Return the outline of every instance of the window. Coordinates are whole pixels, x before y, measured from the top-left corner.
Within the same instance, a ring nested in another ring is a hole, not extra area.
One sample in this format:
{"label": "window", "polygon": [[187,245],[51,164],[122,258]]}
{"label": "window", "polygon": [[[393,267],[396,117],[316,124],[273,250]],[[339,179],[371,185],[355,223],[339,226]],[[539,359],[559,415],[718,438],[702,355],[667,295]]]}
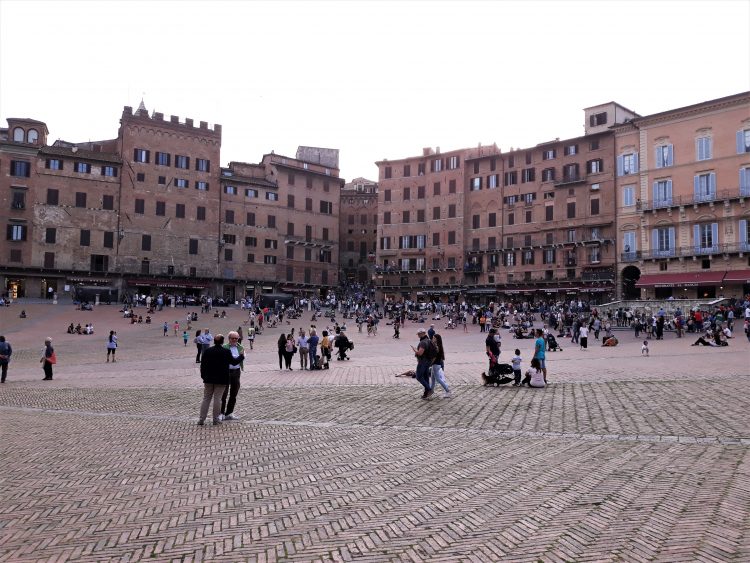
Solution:
{"label": "window", "polygon": [[425,210],[421,209],[419,210],[417,210],[417,222],[425,222]]}
{"label": "window", "polygon": [[696,201],[713,201],[716,197],[716,180],[715,173],[712,172],[708,173],[697,174],[694,178],[694,195]]}
{"label": "window", "polygon": [[142,239],[141,250],[144,251],[151,251],[151,235],[148,235],[144,234],[143,236],[142,234]]}
{"label": "window", "polygon": [[51,188],[50,187],[47,191],[46,201],[47,205],[58,205],[59,201],[59,190]]}
{"label": "window", "polygon": [[257,189],[253,189],[249,188],[245,190],[245,197],[250,198],[258,198],[259,193]]}
{"label": "window", "polygon": [[391,190],[389,189],[385,189],[384,192],[384,201],[387,202],[391,202]]}
{"label": "window", "polygon": [[410,189],[409,187],[405,187],[403,190],[403,201],[408,201],[411,199],[410,196]]}
{"label": "window", "polygon": [[38,132],[34,129],[30,129],[27,134],[27,142],[32,144],[37,142],[38,138]]}
{"label": "window", "polygon": [[13,132],[13,141],[16,142],[24,142],[25,137],[25,133],[23,129],[19,127],[16,127]]}
{"label": "window", "polygon": [[235,222],[235,214],[234,210],[225,210],[225,223],[228,224],[234,224]]}
{"label": "window", "polygon": [[276,217],[273,215],[268,215],[267,220],[267,227],[270,228],[276,228]]}
{"label": "window", "polygon": [[264,264],[272,265],[277,263],[277,257],[274,255],[264,255]]}
{"label": "window", "polygon": [[449,179],[449,194],[455,194],[456,192],[456,181],[455,179],[451,179],[450,181]]}
{"label": "window", "polygon": [[571,144],[573,145],[568,145],[564,147],[564,155],[567,156],[574,155],[578,154],[578,145],[576,144]]}
{"label": "window", "polygon": [[169,153],[157,152],[155,154],[155,164],[162,166],[170,166],[170,162],[171,158]]}
{"label": "window", "polygon": [[580,179],[579,170],[579,165],[576,163],[572,164],[568,164],[563,167],[563,181],[566,182],[576,181]]}
{"label": "window", "polygon": [[[295,247],[291,245],[286,247],[286,258],[289,260],[294,260],[295,258]],[[348,241],[351,242],[353,241]]]}
{"label": "window", "polygon": [[56,228],[46,228],[45,237],[45,242],[49,244],[55,244],[56,242]]}
{"label": "window", "polygon": [[100,255],[92,254],[90,258],[90,267],[91,271],[96,272],[108,272],[108,264],[109,256],[105,255]]}
{"label": "window", "polygon": [[472,228],[475,229],[479,229],[480,227],[480,215],[476,214],[472,216]]}
{"label": "window", "polygon": [[637,249],[636,244],[636,235],[635,231],[628,231],[623,234],[623,259],[627,260],[631,260],[635,259],[637,255],[636,253]]}
{"label": "window", "polygon": [[176,204],[175,214],[176,218],[185,218],[186,209],[185,204],[181,204],[180,203]]}
{"label": "window", "polygon": [[712,253],[718,251],[718,223],[709,223],[705,224],[694,225],[694,237],[695,249],[697,253]]}
{"label": "window", "polygon": [[150,151],[142,149],[136,148],[134,150],[134,156],[133,158],[134,162],[145,163],[149,163],[150,157]]}
{"label": "window", "polygon": [[567,241],[568,243],[572,243],[576,242],[576,229],[569,229],[567,232]]}
{"label": "window", "polygon": [[53,252],[45,252],[44,255],[44,268],[49,269],[50,269],[54,268],[55,260],[55,253]]}
{"label": "window", "polygon": [[320,201],[320,212],[324,214],[333,214],[333,204],[332,202],[324,201]]}
{"label": "window", "polygon": [[287,207],[293,209],[295,206],[295,199],[294,195],[288,194],[287,197]]}
{"label": "window", "polygon": [[113,210],[114,208],[114,196],[110,195],[103,195],[102,200],[102,208],[105,210]]}
{"label": "window", "polygon": [[190,255],[196,255],[198,254],[198,250],[199,242],[197,239],[189,239],[189,247],[188,251]]}
{"label": "window", "polygon": [[75,162],[74,165],[74,171],[77,173],[90,173],[91,171],[91,166],[89,163],[79,162]]}
{"label": "window", "polygon": [[196,171],[205,172],[210,172],[210,161],[206,159],[197,158],[196,161]]}
{"label": "window", "polygon": [[624,154],[617,157],[617,175],[620,176],[638,173],[638,155],[635,153],[627,153],[629,154]]}
{"label": "window", "polygon": [[60,159],[46,159],[45,166],[45,168],[52,170],[63,170],[63,161]]}
{"label": "window", "polygon": [[542,169],[542,180],[543,182],[547,182],[554,181],[555,177],[555,169],[553,168]]}
{"label": "window", "polygon": [[453,156],[448,158],[448,169],[457,169],[459,165],[459,157],[457,156]]}
{"label": "window", "polygon": [[441,172],[442,170],[442,160],[440,159],[434,159],[432,162],[432,171],[435,172]]}
{"label": "window", "polygon": [[736,135],[736,142],[737,154],[747,153],[750,152],[750,128],[738,131]]}
{"label": "window", "polygon": [[448,217],[451,218],[455,218],[456,216],[456,204],[449,204],[448,209]]}
{"label": "window", "polygon": [[[675,255],[675,227],[661,227],[652,230],[652,252],[655,257],[667,257]],[[697,229],[698,225],[695,226]]]}
{"label": "window", "polygon": [[493,212],[488,214],[488,227],[496,227],[497,225],[497,217],[496,213]]}
{"label": "window", "polygon": [[25,209],[25,190],[18,189],[12,191],[11,209],[19,209],[17,210]]}
{"label": "window", "polygon": [[590,126],[593,127],[607,124],[607,112],[599,112],[601,113],[592,114],[590,117]]}
{"label": "window", "polygon": [[712,138],[709,136],[704,136],[696,139],[696,160],[700,161],[712,159]]}
{"label": "window", "polygon": [[522,183],[531,182],[535,181],[535,169],[533,168],[530,168],[522,170]]}
{"label": "window", "polygon": [[203,206],[198,206],[196,210],[196,220],[201,221],[205,221],[206,219],[206,208]]}
{"label": "window", "polygon": [[266,192],[266,199],[270,201],[278,201],[278,194],[274,192]]}
{"label": "window", "polygon": [[509,213],[508,216],[507,224],[509,225],[513,225],[515,224],[515,220],[514,213]]}
{"label": "window", "polygon": [[[313,187],[313,181],[312,177],[308,176],[306,178],[306,188],[308,189],[312,189]],[[305,166],[307,166],[307,163],[305,163]]]}
{"label": "window", "polygon": [[623,186],[623,206],[629,207],[635,205],[635,185]]}
{"label": "window", "polygon": [[456,232],[454,231],[449,231],[448,234],[448,244],[451,245],[456,244]]}
{"label": "window", "polygon": [[145,182],[145,173],[140,172],[136,174],[136,181],[139,182]]}
{"label": "window", "polygon": [[439,246],[440,244],[440,234],[439,232],[435,232],[434,234],[433,232],[432,242],[433,246]]}
{"label": "window", "polygon": [[531,210],[527,210],[526,212],[525,210],[525,223],[531,223],[532,221],[532,212]]}
{"label": "window", "polygon": [[576,206],[575,202],[568,202],[567,205],[567,219],[571,219],[575,218],[576,214]]}
{"label": "window", "polygon": [[87,199],[87,194],[84,192],[76,192],[75,195],[75,207],[80,208],[84,208],[86,207]]}
{"label": "window", "polygon": [[236,186],[226,185],[224,189],[224,192],[229,195],[237,195],[238,191],[237,187]]}
{"label": "window", "polygon": [[166,202],[162,201],[157,201],[156,204],[155,212],[156,216],[165,216],[166,214]]}
{"label": "window", "polygon": [[190,158],[187,156],[179,155],[175,155],[175,167],[179,169],[189,169],[190,162]]}
{"label": "window", "polygon": [[407,225],[410,221],[410,211],[406,210],[405,209],[402,213],[402,223],[407,223]]}
{"label": "window", "polygon": [[590,202],[590,213],[593,217],[593,215],[598,215],[600,212],[600,201],[597,197],[596,199],[591,199]]}
{"label": "window", "polygon": [[179,188],[187,188],[188,186],[188,179],[183,179],[177,178],[173,181],[175,182],[175,186]]}
{"label": "window", "polygon": [[516,257],[515,252],[507,252],[504,254],[504,258],[505,266],[515,266],[516,261]]}
{"label": "window", "polygon": [[543,151],[542,156],[543,160],[548,160],[555,159],[556,157],[556,150],[554,149],[549,149],[551,150],[547,150]]}
{"label": "window", "polygon": [[591,151],[600,149],[600,140],[598,139],[592,139],[589,144],[589,148]]}
{"label": "window", "polygon": [[323,228],[322,231],[322,238],[324,241],[328,241],[329,239],[329,229],[327,228]]}
{"label": "window", "polygon": [[513,185],[517,184],[517,171],[510,171],[504,173],[504,185],[506,186]]}
{"label": "window", "polygon": [[533,265],[534,263],[534,254],[535,254],[533,250],[524,250],[522,253],[522,265]]}
{"label": "window", "polygon": [[653,187],[653,205],[656,207],[660,207],[672,205],[672,179],[666,179],[664,180],[659,180],[654,182]]}
{"label": "window", "polygon": [[603,159],[594,159],[587,162],[587,173],[594,174],[603,172]]}
{"label": "window", "polygon": [[489,175],[487,178],[487,188],[489,189],[493,189],[498,187],[498,180],[499,178],[497,174],[492,174],[494,175]]}
{"label": "window", "polygon": [[134,206],[134,212],[137,214],[144,214],[145,212],[145,200],[143,199],[135,199]]}
{"label": "window", "polygon": [[657,169],[662,168],[669,167],[673,166],[673,144],[665,144],[655,147],[655,164]]}
{"label": "window", "polygon": [[403,176],[405,177],[409,177],[411,176],[410,169],[410,165],[404,165],[403,170]]}
{"label": "window", "polygon": [[228,262],[233,261],[233,249],[231,248],[225,248],[224,251],[224,261]]}
{"label": "window", "polygon": [[739,221],[739,235],[740,251],[746,251],[750,250],[750,236],[748,232],[748,219],[743,219]]}
{"label": "window", "polygon": [[750,166],[746,166],[739,169],[739,179],[740,195],[745,196],[750,196]]}
{"label": "window", "polygon": [[470,180],[470,187],[471,191],[476,191],[481,190],[482,186],[482,178],[480,177],[475,177]]}
{"label": "window", "polygon": [[525,162],[527,165],[532,163],[532,153],[530,152],[526,152],[525,155]]}
{"label": "window", "polygon": [[545,220],[548,221],[553,221],[554,219],[554,206],[552,205],[547,205],[545,208]]}
{"label": "window", "polygon": [[257,237],[248,236],[246,237],[245,238],[245,245],[249,247],[256,247],[257,245]]}
{"label": "window", "polygon": [[166,177],[164,176],[158,176],[157,181],[158,184],[161,185],[166,185]]}
{"label": "window", "polygon": [[543,253],[543,264],[555,264],[556,260],[555,251],[555,249],[545,249]]}
{"label": "window", "polygon": [[80,236],[79,241],[80,246],[90,246],[90,234],[91,234],[90,230],[86,229],[82,229],[80,232]]}
{"label": "window", "polygon": [[101,169],[101,174],[102,176],[111,177],[117,177],[118,173],[118,171],[117,167],[111,166],[102,166]]}
{"label": "window", "polygon": [[26,161],[11,160],[10,167],[10,175],[16,177],[30,177],[30,173],[31,167],[30,162]]}
{"label": "window", "polygon": [[197,190],[202,191],[208,191],[209,189],[209,183],[204,181],[196,181],[195,186]]}
{"label": "window", "polygon": [[424,199],[425,197],[425,186],[418,186],[417,190],[417,198],[420,199]]}
{"label": "window", "polygon": [[389,211],[385,212],[384,211],[383,219],[383,223],[386,224],[391,224],[391,212]]}
{"label": "window", "polygon": [[249,211],[246,215],[246,225],[249,226],[255,226],[256,224],[256,218],[255,213]]}
{"label": "window", "polygon": [[103,247],[106,248],[113,248],[114,246],[114,233],[111,231],[105,231],[103,234]]}

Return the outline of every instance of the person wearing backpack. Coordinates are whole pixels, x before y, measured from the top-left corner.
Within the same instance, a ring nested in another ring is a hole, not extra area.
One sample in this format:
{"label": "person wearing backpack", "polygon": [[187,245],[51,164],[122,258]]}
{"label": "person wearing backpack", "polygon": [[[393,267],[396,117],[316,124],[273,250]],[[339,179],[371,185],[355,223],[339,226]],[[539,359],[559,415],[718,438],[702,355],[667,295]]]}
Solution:
{"label": "person wearing backpack", "polygon": [[412,347],[418,362],[416,372],[416,379],[424,388],[422,399],[428,400],[434,395],[434,391],[431,386],[430,381],[431,366],[432,366],[436,353],[435,347],[429,338],[425,329],[420,328],[417,333],[420,340],[416,348]]}

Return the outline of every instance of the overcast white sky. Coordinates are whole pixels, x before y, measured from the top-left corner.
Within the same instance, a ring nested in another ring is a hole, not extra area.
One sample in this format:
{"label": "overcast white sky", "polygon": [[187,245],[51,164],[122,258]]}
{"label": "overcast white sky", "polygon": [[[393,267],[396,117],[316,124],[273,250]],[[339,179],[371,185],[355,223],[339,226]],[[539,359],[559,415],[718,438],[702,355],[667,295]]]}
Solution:
{"label": "overcast white sky", "polygon": [[750,90],[750,0],[709,1],[495,1],[335,2],[165,1],[34,1],[0,0],[0,117],[31,117],[47,122],[51,142],[58,138],[75,141],[115,138],[123,105],[138,106],[143,92],[147,109],[223,125],[222,166],[233,160],[257,162],[269,151],[294,156],[298,144],[339,148],[341,175],[349,180],[359,175],[377,180],[376,160],[419,155],[423,147],[440,146],[443,151],[496,142],[502,150],[583,134],[583,108],[613,100],[643,115]]}

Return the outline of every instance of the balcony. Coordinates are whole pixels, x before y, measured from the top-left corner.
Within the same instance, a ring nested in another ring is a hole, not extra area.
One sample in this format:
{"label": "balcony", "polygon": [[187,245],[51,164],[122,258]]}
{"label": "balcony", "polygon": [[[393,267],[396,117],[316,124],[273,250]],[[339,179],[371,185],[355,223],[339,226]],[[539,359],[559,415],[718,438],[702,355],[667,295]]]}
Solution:
{"label": "balcony", "polygon": [[633,252],[625,252],[621,253],[620,258],[621,262],[633,262],[638,261],[642,259],[642,255],[641,251],[637,251]]}
{"label": "balcony", "polygon": [[711,203],[729,201],[746,197],[750,197],[750,186],[741,186],[739,189],[723,190],[708,194],[699,194],[697,197],[695,194],[675,196],[656,200],[646,201],[639,202],[639,209],[643,211],[656,211],[660,209],[667,209],[692,205],[696,206],[705,203]]}
{"label": "balcony", "polygon": [[332,248],[333,244],[331,241],[320,239],[311,238],[300,236],[290,235],[286,235],[284,242],[286,244],[291,244],[310,247]]}
{"label": "balcony", "polygon": [[657,250],[646,250],[635,253],[627,253],[638,255],[635,259],[648,260],[653,260],[673,258],[684,258],[706,256],[725,254],[730,254],[750,252],[750,242],[740,242],[742,243],[722,244],[714,245],[710,247],[698,247],[694,246]]}
{"label": "balcony", "polygon": [[478,275],[482,273],[483,271],[482,265],[478,264],[468,264],[464,266],[464,273],[467,274],[474,275]]}
{"label": "balcony", "polygon": [[584,183],[588,180],[585,175],[577,174],[570,175],[566,175],[561,179],[553,182],[554,187],[562,187],[577,184]]}

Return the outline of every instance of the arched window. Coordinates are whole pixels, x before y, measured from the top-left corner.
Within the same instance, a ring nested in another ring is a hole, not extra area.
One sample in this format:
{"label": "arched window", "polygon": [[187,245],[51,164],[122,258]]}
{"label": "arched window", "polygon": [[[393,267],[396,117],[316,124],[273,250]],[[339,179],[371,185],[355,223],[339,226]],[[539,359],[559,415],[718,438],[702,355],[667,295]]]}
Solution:
{"label": "arched window", "polygon": [[14,142],[24,142],[25,134],[24,130],[22,128],[18,127],[14,129],[13,134],[13,138]]}
{"label": "arched window", "polygon": [[27,142],[30,143],[36,143],[38,140],[38,132],[34,129],[30,129],[27,134]]}

